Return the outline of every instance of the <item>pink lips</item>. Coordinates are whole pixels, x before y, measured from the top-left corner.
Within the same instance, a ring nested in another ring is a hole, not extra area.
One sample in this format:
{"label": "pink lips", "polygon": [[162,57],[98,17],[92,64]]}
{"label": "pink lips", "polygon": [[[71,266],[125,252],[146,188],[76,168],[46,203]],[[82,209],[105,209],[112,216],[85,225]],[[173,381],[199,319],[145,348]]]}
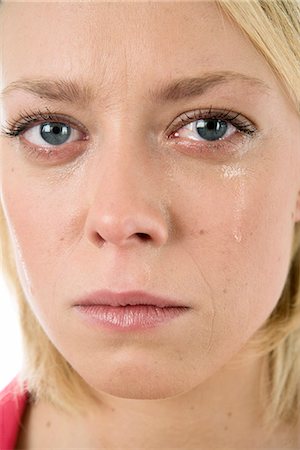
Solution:
{"label": "pink lips", "polygon": [[150,305],[160,307],[182,307],[187,306],[181,304],[176,300],[155,296],[142,291],[132,291],[122,292],[118,293],[107,290],[102,290],[100,291],[93,292],[87,296],[79,299],[75,302],[75,305],[105,305],[114,306],[139,305]]}
{"label": "pink lips", "polygon": [[122,331],[136,330],[155,327],[181,315],[189,309],[189,306],[184,305],[176,300],[151,295],[142,291],[130,291],[118,293],[106,290],[93,292],[85,297],[79,299],[73,304],[76,310],[84,320],[91,324]]}

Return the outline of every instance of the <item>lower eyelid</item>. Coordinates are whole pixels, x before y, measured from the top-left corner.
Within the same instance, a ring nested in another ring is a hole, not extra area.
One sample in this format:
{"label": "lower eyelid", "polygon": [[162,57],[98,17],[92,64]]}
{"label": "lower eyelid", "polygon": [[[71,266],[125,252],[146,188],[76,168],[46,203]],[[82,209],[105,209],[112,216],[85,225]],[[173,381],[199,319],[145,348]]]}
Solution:
{"label": "lower eyelid", "polygon": [[37,161],[38,164],[40,160],[42,165],[54,166],[58,164],[65,164],[70,163],[76,160],[85,153],[86,148],[86,144],[81,141],[74,141],[63,145],[61,148],[53,146],[49,147],[41,147],[36,145],[32,145],[29,141],[24,141],[22,144],[24,151],[22,151],[24,158],[34,162]]}
{"label": "lower eyelid", "polygon": [[236,158],[240,159],[241,155],[248,152],[249,148],[250,140],[249,136],[242,135],[240,139],[236,139],[236,132],[234,136],[223,140],[215,141],[210,144],[194,141],[190,139],[183,139],[175,140],[173,143],[169,141],[170,149],[175,145],[179,152],[191,157],[198,159],[199,158],[204,158],[207,162],[218,163],[228,161],[229,159]]}

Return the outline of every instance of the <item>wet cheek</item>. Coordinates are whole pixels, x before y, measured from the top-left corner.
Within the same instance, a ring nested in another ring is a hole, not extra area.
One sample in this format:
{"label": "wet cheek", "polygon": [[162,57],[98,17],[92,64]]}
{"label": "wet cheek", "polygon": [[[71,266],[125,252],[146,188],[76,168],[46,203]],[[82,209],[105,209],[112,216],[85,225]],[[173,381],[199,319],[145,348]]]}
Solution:
{"label": "wet cheek", "polygon": [[238,237],[241,239],[236,241],[236,245],[228,245],[224,262],[224,274],[236,293],[240,293],[244,300],[249,303],[249,312],[248,325],[254,330],[256,326],[267,318],[277,304],[284,286],[288,271],[293,230],[293,225],[290,219],[289,199],[267,190],[266,184],[261,183],[244,197],[244,208],[240,210],[238,217],[238,225],[233,228],[239,231]]}
{"label": "wet cheek", "polygon": [[[184,228],[186,232],[181,243],[183,249],[194,272],[202,282],[203,289],[213,298],[215,312],[214,333],[216,341],[230,331],[233,337],[246,332],[248,326],[250,334],[268,317],[278,301],[286,279],[290,255],[289,252],[293,229],[288,198],[284,195],[278,196],[280,189],[272,191],[266,187],[272,185],[265,179],[246,179],[242,177],[231,181],[215,190],[202,191],[197,201],[186,209]],[[280,217],[277,211],[281,211]]]}

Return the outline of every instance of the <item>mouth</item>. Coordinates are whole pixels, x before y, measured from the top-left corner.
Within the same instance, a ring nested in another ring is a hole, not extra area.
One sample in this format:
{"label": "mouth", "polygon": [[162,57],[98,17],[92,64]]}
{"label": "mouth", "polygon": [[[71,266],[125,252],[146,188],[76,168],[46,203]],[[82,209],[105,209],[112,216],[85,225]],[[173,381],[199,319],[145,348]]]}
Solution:
{"label": "mouth", "polygon": [[124,331],[143,330],[156,327],[180,316],[191,308],[190,307],[175,299],[157,296],[140,291],[131,291],[118,293],[106,290],[94,292],[76,301],[73,306],[83,319],[91,325],[95,325],[114,330]]}

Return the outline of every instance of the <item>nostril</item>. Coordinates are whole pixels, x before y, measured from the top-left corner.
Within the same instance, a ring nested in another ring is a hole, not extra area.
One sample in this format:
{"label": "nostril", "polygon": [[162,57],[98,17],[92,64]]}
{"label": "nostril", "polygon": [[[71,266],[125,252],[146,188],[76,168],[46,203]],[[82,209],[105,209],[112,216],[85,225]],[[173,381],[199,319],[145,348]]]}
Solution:
{"label": "nostril", "polygon": [[[105,239],[97,232],[96,232],[94,233],[93,234],[93,239],[92,237],[93,242],[97,245],[97,247],[101,246],[105,243]],[[138,237],[143,242],[151,240],[151,236],[149,234],[145,233],[134,233],[132,236]]]}
{"label": "nostril", "polygon": [[136,233],[138,237],[139,237],[143,240],[145,241],[150,239],[150,236],[148,234],[144,233]]}

